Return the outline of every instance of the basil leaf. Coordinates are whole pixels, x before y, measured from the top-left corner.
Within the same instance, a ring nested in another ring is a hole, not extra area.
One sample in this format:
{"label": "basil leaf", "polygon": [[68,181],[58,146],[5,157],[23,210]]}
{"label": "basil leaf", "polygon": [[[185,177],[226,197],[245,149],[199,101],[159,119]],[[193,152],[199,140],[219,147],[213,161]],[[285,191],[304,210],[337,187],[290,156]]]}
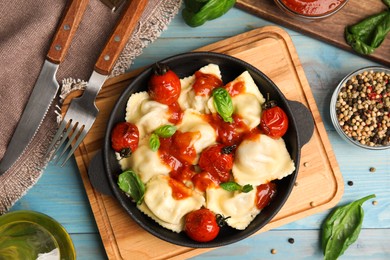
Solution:
{"label": "basil leaf", "polygon": [[345,30],[345,38],[348,44],[358,53],[367,55],[373,53],[380,45],[385,39],[390,30],[390,10],[389,10],[373,15],[363,20],[356,24],[351,26],[347,26]]}
{"label": "basil leaf", "polygon": [[159,137],[157,134],[153,133],[152,133],[149,140],[149,145],[152,151],[156,151],[158,150],[160,146],[160,142]]}
{"label": "basil leaf", "polygon": [[165,125],[156,129],[154,132],[156,134],[160,137],[166,138],[170,137],[176,132],[177,128],[173,125]]}
{"label": "basil leaf", "polygon": [[182,16],[187,25],[192,27],[196,27],[204,24],[206,21],[215,19],[221,16],[234,6],[236,0],[185,0],[184,3],[185,6],[182,12]]}
{"label": "basil leaf", "polygon": [[224,182],[226,183],[221,183],[220,186],[222,188],[225,190],[230,191],[230,192],[239,190],[240,192],[241,188],[241,185],[240,185],[235,182]]}
{"label": "basil leaf", "polygon": [[386,5],[387,5],[388,8],[390,8],[390,0],[382,0],[382,2]]}
{"label": "basil leaf", "polygon": [[356,241],[360,232],[364,216],[364,211],[361,205],[366,201],[376,196],[373,194],[341,207],[339,207],[332,212],[327,218],[322,227],[322,247],[324,255],[324,259],[336,259],[343,254],[348,247]]}
{"label": "basil leaf", "polygon": [[253,186],[249,184],[247,184],[242,187],[242,192],[247,193],[253,190]]}
{"label": "basil leaf", "polygon": [[218,113],[222,118],[225,122],[227,122],[232,123],[233,121],[232,117],[233,111],[233,105],[232,100],[227,90],[219,87],[213,90],[213,99],[214,105]]}
{"label": "basil leaf", "polygon": [[145,187],[143,183],[137,174],[131,170],[127,170],[119,175],[118,180],[118,187],[136,201],[137,205],[142,203],[145,191]]}
{"label": "basil leaf", "polygon": [[235,191],[240,191],[246,193],[251,192],[249,191],[253,190],[253,186],[249,184],[242,186],[235,182],[232,181],[230,182],[221,183],[220,186],[222,188],[225,190],[232,192]]}

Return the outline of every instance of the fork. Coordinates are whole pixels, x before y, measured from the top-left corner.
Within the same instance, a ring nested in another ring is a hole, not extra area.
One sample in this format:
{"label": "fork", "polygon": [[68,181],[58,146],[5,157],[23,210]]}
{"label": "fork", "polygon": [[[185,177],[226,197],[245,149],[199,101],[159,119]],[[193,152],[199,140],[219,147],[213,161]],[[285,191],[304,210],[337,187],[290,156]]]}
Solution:
{"label": "fork", "polygon": [[[108,40],[95,65],[94,70],[82,95],[78,98],[73,99],[55,135],[47,150],[45,157],[55,148],[50,160],[57,154],[67,138],[68,140],[61,152],[57,157],[55,163],[56,164],[65,156],[66,156],[61,165],[64,166],[86,136],[93,124],[99,112],[95,102],[97,96],[100,90],[114,66],[121,52],[126,45],[128,39],[134,30],[147,4],[148,0],[132,0],[121,14],[119,19],[113,32]],[[66,152],[72,144],[72,147],[68,153]]]}

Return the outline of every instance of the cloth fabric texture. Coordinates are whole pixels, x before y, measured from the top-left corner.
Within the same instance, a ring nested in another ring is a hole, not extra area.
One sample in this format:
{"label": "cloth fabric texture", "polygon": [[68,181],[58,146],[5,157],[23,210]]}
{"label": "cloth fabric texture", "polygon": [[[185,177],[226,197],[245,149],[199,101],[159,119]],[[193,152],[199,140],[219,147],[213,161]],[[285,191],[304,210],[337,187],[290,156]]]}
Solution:
{"label": "cloth fabric texture", "polygon": [[[2,158],[27,102],[43,64],[56,29],[68,1],[32,0],[21,0],[16,5],[14,1],[4,1],[0,6],[0,119],[2,125],[0,132],[0,158]],[[91,0],[89,4],[63,63],[60,64],[57,74],[57,80],[64,85],[65,93],[73,86],[78,86],[89,79],[95,63],[119,16],[121,9],[114,13],[99,0]],[[43,157],[57,127],[55,106],[60,102],[58,97],[53,103],[40,128],[23,154],[11,168],[0,177],[0,215],[8,211],[12,205],[26,193],[39,179],[48,163],[48,158]],[[172,19],[178,13],[182,0],[150,0],[136,28],[119,58],[110,76],[112,77],[125,73],[130,67],[134,59],[141,54],[143,49],[157,38],[165,30]]]}

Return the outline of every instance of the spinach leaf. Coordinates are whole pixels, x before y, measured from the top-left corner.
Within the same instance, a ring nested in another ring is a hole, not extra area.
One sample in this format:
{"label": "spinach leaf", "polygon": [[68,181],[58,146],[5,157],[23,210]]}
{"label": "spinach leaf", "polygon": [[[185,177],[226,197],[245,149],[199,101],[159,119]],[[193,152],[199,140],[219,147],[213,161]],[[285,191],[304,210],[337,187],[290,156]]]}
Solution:
{"label": "spinach leaf", "polygon": [[232,117],[233,111],[233,105],[232,100],[227,90],[223,88],[220,87],[213,90],[213,102],[216,109],[218,113],[222,118],[225,122],[227,122],[232,123],[233,121]]}
{"label": "spinach leaf", "polygon": [[204,24],[206,21],[215,19],[221,16],[234,6],[236,0],[185,0],[184,2],[185,6],[182,12],[182,16],[184,20],[188,25],[192,27],[196,27]]}
{"label": "spinach leaf", "polygon": [[345,37],[348,44],[357,52],[361,54],[367,55],[373,53],[380,45],[385,39],[390,30],[390,10],[388,10],[369,17],[352,26],[347,26],[345,30]]}
{"label": "spinach leaf", "polygon": [[376,196],[373,194],[363,198],[336,209],[328,216],[322,227],[322,247],[325,260],[330,259],[334,260],[344,253],[349,246],[356,241],[360,232],[364,216],[364,211],[361,205],[366,201]]}
{"label": "spinach leaf", "polygon": [[144,184],[136,173],[131,170],[127,170],[119,175],[118,180],[118,187],[136,201],[137,205],[142,203],[145,191],[145,187]]}

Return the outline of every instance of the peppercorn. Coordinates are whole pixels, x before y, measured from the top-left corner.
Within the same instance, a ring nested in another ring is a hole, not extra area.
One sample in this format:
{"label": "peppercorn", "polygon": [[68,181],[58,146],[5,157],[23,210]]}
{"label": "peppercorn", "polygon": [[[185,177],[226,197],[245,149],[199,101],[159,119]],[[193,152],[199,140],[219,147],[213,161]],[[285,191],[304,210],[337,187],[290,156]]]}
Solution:
{"label": "peppercorn", "polygon": [[373,147],[390,145],[390,73],[377,72],[371,71],[365,71],[354,76],[347,80],[341,88],[338,94],[336,104],[336,116],[340,126],[347,136],[361,144]]}

